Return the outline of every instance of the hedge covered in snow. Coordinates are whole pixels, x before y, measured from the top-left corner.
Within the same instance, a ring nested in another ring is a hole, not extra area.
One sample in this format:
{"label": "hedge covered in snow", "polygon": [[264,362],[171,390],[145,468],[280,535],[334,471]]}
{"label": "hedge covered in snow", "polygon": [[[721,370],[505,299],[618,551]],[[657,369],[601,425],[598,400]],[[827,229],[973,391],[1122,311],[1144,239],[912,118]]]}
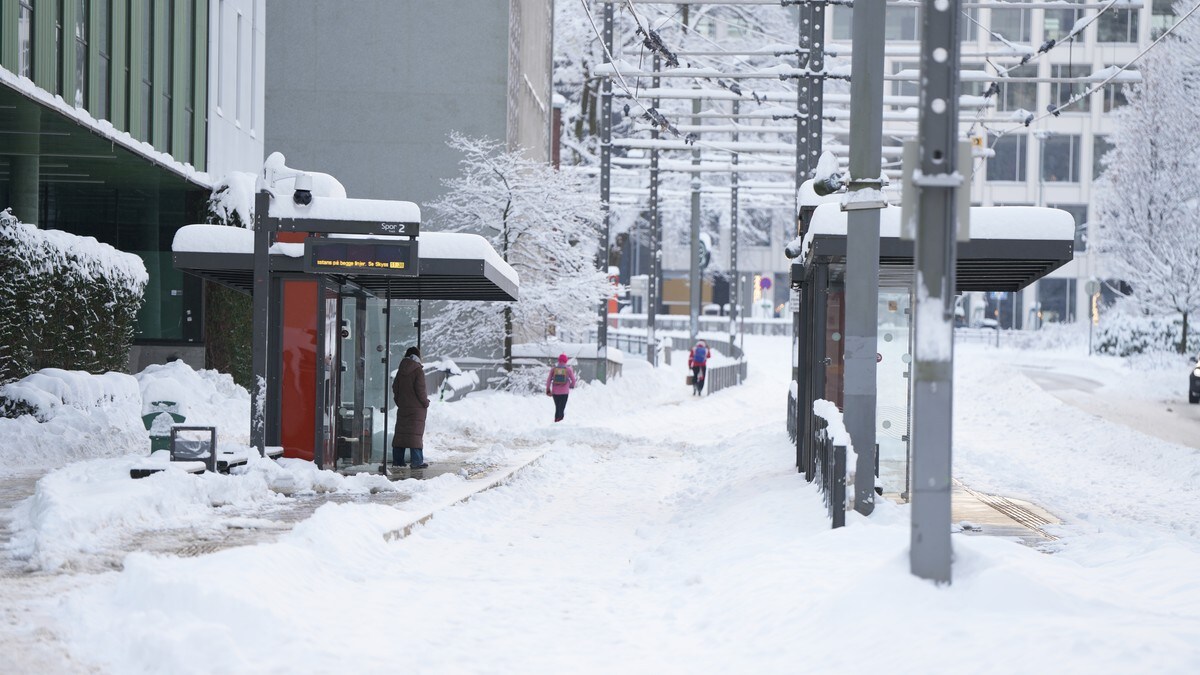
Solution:
{"label": "hedge covered in snow", "polygon": [[148,275],[139,256],[122,252],[91,237],[83,237],[21,223],[7,210],[0,213],[0,318],[0,383],[13,381],[46,367],[93,372],[124,371]]}
{"label": "hedge covered in snow", "polygon": [[[1132,313],[1115,311],[1103,315],[1094,342],[1095,348],[1098,353],[1115,355],[1124,357],[1136,354],[1146,354],[1158,352],[1178,352],[1182,335],[1182,320],[1179,316],[1171,317],[1143,316]],[[1187,346],[1190,352],[1195,352],[1200,343],[1193,326],[1189,326]]]}

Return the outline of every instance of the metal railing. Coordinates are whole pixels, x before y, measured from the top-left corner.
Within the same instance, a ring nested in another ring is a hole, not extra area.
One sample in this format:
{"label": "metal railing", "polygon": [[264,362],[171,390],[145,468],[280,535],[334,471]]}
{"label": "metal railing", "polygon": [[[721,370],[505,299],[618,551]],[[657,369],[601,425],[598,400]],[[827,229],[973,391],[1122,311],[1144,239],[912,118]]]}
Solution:
{"label": "metal railing", "polygon": [[845,526],[846,488],[846,449],[844,445],[835,445],[827,429],[827,421],[818,415],[814,415],[814,440],[816,472],[827,510],[832,522],[832,529]]}
{"label": "metal railing", "polygon": [[726,388],[739,385],[746,379],[746,361],[715,367],[707,369],[705,387],[710,395],[711,394]]}
{"label": "metal railing", "polygon": [[996,347],[1000,346],[1001,331],[993,328],[978,328],[956,327],[953,332],[955,342],[978,342],[992,345]]}
{"label": "metal railing", "polygon": [[[783,318],[753,318],[737,319],[738,331],[753,335],[791,335],[792,321],[791,316]],[[657,331],[667,330],[688,331],[690,319],[688,315],[657,314],[655,319]],[[622,314],[609,314],[610,320],[614,321],[617,328],[645,330],[647,318],[645,314]],[[728,316],[705,316],[698,317],[701,332],[728,333],[730,320]]]}
{"label": "metal railing", "polygon": [[[797,410],[798,402],[794,393],[789,390],[787,408],[787,431],[790,441],[795,443],[797,439]],[[799,462],[796,464],[799,466]]]}

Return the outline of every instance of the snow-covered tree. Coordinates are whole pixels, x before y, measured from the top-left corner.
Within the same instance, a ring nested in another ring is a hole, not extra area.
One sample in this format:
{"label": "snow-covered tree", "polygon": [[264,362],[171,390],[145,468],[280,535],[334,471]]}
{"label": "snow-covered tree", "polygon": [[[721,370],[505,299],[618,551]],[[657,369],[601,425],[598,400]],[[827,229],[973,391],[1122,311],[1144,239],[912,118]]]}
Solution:
{"label": "snow-covered tree", "polygon": [[501,142],[453,134],[448,144],[463,153],[460,175],[443,182],[448,192],[429,206],[431,227],[446,231],[467,231],[485,235],[520,276],[520,297],[516,303],[456,302],[426,323],[426,338],[444,353],[502,349],[507,369],[511,370],[512,344],[516,342],[538,342],[563,332],[578,332],[593,325],[600,302],[613,292],[605,273],[596,267],[602,212],[596,184],[584,174],[533,161],[518,152],[506,152]]}
{"label": "snow-covered tree", "polygon": [[1098,227],[1098,247],[1116,267],[1114,271],[1132,286],[1134,296],[1146,311],[1176,313],[1182,317],[1183,333],[1178,345],[1181,353],[1186,352],[1189,317],[1200,305],[1200,135],[1199,84],[1200,62],[1197,31],[1193,30],[1166,39],[1144,57],[1141,70],[1143,82],[1127,88],[1128,105],[1116,111],[1117,126],[1110,139],[1114,147],[1104,156],[1105,173],[1097,185],[1095,204]]}

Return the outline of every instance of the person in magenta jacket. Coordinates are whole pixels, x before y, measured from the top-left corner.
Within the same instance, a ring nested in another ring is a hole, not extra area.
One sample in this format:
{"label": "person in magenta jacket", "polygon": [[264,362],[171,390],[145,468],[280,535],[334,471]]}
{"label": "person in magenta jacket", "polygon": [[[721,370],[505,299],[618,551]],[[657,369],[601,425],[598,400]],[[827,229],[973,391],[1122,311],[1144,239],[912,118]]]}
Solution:
{"label": "person in magenta jacket", "polygon": [[546,383],[546,394],[552,396],[555,404],[555,423],[563,419],[570,389],[574,388],[576,384],[576,377],[572,368],[568,364],[568,357],[564,354],[559,354],[556,365],[551,368]]}

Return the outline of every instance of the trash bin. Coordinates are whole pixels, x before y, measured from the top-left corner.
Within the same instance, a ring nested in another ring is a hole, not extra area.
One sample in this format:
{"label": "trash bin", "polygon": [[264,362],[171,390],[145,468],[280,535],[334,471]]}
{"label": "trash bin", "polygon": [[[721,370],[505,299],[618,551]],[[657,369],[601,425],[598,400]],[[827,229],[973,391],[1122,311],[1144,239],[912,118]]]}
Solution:
{"label": "trash bin", "polygon": [[173,425],[182,423],[186,421],[186,417],[181,414],[179,404],[173,401],[154,401],[144,406],[142,418],[145,428],[148,430],[151,442],[151,452],[159,450],[169,450],[171,442],[171,429]]}

